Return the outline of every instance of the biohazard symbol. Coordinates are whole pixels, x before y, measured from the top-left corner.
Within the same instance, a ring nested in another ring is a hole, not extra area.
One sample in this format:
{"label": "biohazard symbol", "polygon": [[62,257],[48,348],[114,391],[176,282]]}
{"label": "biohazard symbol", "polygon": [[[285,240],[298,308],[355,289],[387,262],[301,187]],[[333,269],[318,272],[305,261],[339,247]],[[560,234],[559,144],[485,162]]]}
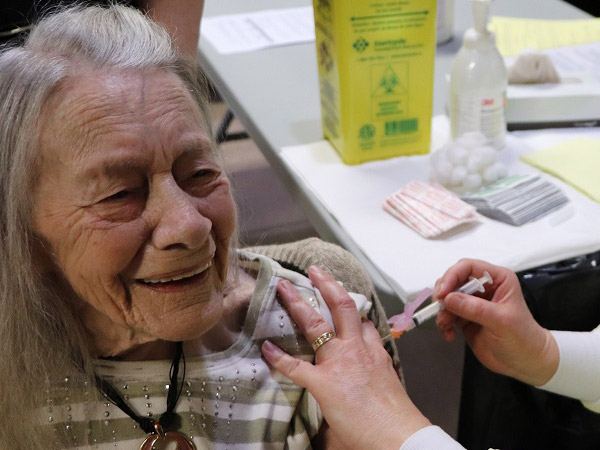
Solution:
{"label": "biohazard symbol", "polygon": [[399,86],[402,86],[398,76],[391,66],[388,66],[384,71],[379,83],[379,86],[383,91],[386,94],[394,93]]}

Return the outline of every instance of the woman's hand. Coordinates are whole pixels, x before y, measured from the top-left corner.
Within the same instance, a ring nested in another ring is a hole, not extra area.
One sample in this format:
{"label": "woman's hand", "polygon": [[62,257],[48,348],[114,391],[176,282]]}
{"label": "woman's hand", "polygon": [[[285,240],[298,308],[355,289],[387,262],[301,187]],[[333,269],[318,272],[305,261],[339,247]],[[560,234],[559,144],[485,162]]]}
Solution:
{"label": "woman's hand", "polygon": [[[381,344],[381,338],[370,321],[361,321],[354,302],[345,290],[325,272],[312,266],[307,273],[311,281],[321,292],[331,311],[337,336],[317,348],[315,365],[288,355],[269,341],[264,342],[262,349],[265,358],[272,366],[297,384],[306,388],[316,399],[335,436],[346,448],[359,449],[387,448],[396,449],[413,433],[430,424],[409,399],[393,367],[391,359]],[[281,281],[278,286],[278,292],[286,308],[309,342],[332,330],[330,325],[309,305],[304,301],[288,281]]]}
{"label": "woman's hand", "polygon": [[[437,318],[437,325],[445,340],[453,340],[456,335],[455,326],[460,327],[466,340],[479,360],[488,368],[501,374],[507,375],[533,385],[542,385],[550,379],[558,367],[558,347],[550,332],[539,325],[532,316],[526,304],[516,275],[508,269],[490,264],[483,261],[465,259],[450,268],[436,284],[435,297],[443,302],[444,308]],[[480,298],[470,295],[452,292],[468,281],[471,276],[480,278],[485,270],[491,275],[493,282],[491,286],[486,285],[486,291]]]}

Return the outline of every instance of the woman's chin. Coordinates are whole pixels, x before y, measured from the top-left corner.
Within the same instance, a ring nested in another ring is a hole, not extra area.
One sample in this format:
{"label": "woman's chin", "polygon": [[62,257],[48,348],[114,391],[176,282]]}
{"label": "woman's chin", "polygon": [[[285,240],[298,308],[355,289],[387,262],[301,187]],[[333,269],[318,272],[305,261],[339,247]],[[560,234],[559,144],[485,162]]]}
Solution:
{"label": "woman's chin", "polygon": [[154,328],[153,335],[159,339],[172,342],[197,340],[201,338],[208,332],[217,326],[222,319],[223,313],[222,301],[216,301],[214,300],[209,303],[203,303],[188,307],[185,311],[172,315],[168,318],[163,318]]}

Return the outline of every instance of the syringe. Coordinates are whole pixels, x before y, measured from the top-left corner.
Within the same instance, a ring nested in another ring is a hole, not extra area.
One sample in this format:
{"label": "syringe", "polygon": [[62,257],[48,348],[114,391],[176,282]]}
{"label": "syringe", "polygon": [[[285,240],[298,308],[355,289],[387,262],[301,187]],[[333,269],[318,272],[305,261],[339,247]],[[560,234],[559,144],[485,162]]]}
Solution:
{"label": "syringe", "polygon": [[[391,333],[394,338],[399,337],[403,332],[411,330],[437,315],[442,309],[442,302],[436,301],[423,308],[412,315],[412,320],[408,320],[401,315],[390,318]],[[492,278],[486,270],[481,278],[471,277],[469,281],[455,291],[467,294],[473,294],[477,292],[485,292],[484,284],[493,282]],[[431,299],[433,294],[431,294],[428,299]]]}

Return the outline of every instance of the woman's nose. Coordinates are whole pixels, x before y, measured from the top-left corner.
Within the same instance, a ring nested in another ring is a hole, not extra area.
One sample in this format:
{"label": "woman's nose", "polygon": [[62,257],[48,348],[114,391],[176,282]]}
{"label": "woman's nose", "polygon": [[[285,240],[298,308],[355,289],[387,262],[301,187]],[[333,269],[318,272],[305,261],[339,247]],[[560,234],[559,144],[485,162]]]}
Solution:
{"label": "woman's nose", "polygon": [[180,188],[174,181],[167,186],[163,186],[155,198],[152,207],[156,214],[156,224],[152,236],[152,242],[155,248],[166,250],[176,248],[196,249],[205,244],[212,227],[212,221],[202,214],[194,198]]}

